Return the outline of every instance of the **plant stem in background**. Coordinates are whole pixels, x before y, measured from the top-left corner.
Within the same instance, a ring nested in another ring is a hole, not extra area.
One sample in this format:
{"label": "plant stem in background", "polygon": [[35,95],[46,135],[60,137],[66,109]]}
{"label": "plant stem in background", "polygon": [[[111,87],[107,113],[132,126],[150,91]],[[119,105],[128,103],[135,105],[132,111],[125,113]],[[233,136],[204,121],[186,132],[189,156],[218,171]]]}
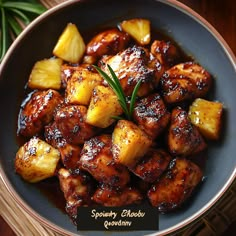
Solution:
{"label": "plant stem in background", "polygon": [[46,9],[42,4],[37,1],[33,0],[26,0],[22,1],[16,0],[11,1],[9,0],[0,0],[0,17],[1,21],[0,30],[0,62],[1,62],[9,47],[13,41],[22,31],[25,26],[26,26],[34,19],[39,15],[46,11]]}

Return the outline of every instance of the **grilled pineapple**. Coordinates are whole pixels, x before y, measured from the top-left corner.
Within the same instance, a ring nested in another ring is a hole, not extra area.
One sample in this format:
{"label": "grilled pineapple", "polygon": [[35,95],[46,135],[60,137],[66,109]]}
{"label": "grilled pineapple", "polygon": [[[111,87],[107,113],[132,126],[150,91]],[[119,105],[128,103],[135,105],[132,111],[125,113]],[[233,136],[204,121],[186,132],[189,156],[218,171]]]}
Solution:
{"label": "grilled pineapple", "polygon": [[28,87],[34,89],[60,89],[61,85],[61,72],[62,60],[59,58],[49,58],[51,59],[46,59],[38,61],[34,65],[28,80]]}
{"label": "grilled pineapple", "polygon": [[150,21],[146,19],[136,18],[134,19],[122,21],[120,25],[121,29],[130,35],[141,45],[146,45],[150,43],[151,38],[150,25]]}
{"label": "grilled pineapple", "polygon": [[151,139],[147,136],[145,132],[143,131],[136,125],[132,122],[127,120],[119,120],[113,132],[112,137],[113,145],[112,150],[114,159],[119,163],[120,163],[128,167],[133,167],[148,150],[152,143]]}
{"label": "grilled pineapple", "polygon": [[117,97],[110,87],[107,87],[100,85],[94,88],[91,99],[88,109],[87,113],[86,122],[91,125],[102,128],[105,128],[109,126],[115,121],[112,117],[113,116],[117,116],[121,115],[123,111],[120,105]]}
{"label": "grilled pineapple", "polygon": [[91,70],[90,67],[86,68],[85,66],[81,67],[81,66],[73,73],[72,78],[68,80],[66,91],[66,99],[68,103],[74,104],[87,105],[89,104],[93,89],[103,81],[103,80],[100,75],[96,72]]}
{"label": "grilled pineapple", "polygon": [[29,182],[34,183],[50,177],[54,176],[55,171],[59,160],[60,159],[60,155],[59,151],[44,141],[37,138],[31,138],[28,142],[21,146],[16,155],[15,164],[15,169],[18,174],[24,179]]}
{"label": "grilled pineapple", "polygon": [[194,101],[190,107],[189,112],[189,116],[192,123],[193,124],[198,127],[198,128],[203,136],[209,139],[215,140],[219,139],[221,126],[221,122],[223,109],[223,104],[219,102],[215,102],[206,100],[204,99],[199,98]]}
{"label": "grilled pineapple", "polygon": [[85,51],[85,47],[86,47],[83,39],[75,24],[69,23],[66,27],[63,32],[60,36],[53,50],[53,54],[58,57],[68,62],[75,63],[79,62],[80,60],[83,56]]}

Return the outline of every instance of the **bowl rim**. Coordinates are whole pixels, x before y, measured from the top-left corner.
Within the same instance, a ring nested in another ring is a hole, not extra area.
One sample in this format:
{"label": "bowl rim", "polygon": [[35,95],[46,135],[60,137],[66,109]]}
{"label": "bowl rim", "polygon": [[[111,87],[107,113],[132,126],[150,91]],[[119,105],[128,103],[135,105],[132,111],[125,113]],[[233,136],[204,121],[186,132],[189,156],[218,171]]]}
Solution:
{"label": "bowl rim", "polygon": [[[236,72],[236,58],[232,50],[224,39],[221,35],[210,23],[194,10],[187,6],[185,4],[175,0],[152,0],[154,1],[163,3],[177,9],[192,18],[204,27],[215,39],[221,46],[223,48]],[[194,214],[177,224],[153,234],[148,234],[151,236],[161,235],[165,235],[179,231],[180,231],[189,226],[196,221],[201,219],[201,217],[214,207],[216,203],[220,200],[233,183],[236,178],[236,165],[234,170],[230,176],[227,181],[214,197],[202,208]],[[0,161],[0,177],[3,183],[14,200],[18,204],[32,217],[44,226],[58,233],[65,235],[79,235],[65,229],[60,226],[55,224],[39,214],[24,201],[19,195],[13,187],[6,175]],[[3,59],[0,65],[0,76],[4,66],[7,62],[13,52],[15,48],[25,35],[44,19],[65,7],[81,2],[85,1],[87,0],[67,0],[69,1],[62,2],[55,6],[49,9],[34,20],[30,23],[14,41],[11,45]]]}

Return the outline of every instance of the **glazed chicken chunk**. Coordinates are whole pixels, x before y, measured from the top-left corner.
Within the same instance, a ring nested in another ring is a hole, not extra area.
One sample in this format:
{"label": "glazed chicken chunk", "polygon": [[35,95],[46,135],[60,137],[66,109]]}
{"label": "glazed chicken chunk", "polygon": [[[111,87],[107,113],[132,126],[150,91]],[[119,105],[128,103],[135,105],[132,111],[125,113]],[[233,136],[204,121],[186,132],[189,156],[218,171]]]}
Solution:
{"label": "glazed chicken chunk", "polygon": [[177,48],[169,41],[159,40],[155,40],[152,44],[150,49],[152,54],[157,58],[164,67],[166,71],[168,69],[175,64],[176,64],[175,62],[177,61],[179,56],[179,52]]}
{"label": "glazed chicken chunk", "polygon": [[86,54],[84,60],[84,62],[92,64],[94,63],[100,58],[104,55],[114,55],[120,51],[125,49],[130,40],[130,36],[126,33],[121,31],[116,28],[112,28],[114,29],[109,29],[102,32],[93,37],[91,40],[87,45],[86,50]]}
{"label": "glazed chicken chunk", "polygon": [[22,104],[18,119],[18,133],[24,136],[29,137],[40,134],[43,130],[44,126],[51,122],[53,118],[55,108],[61,104],[63,100],[62,96],[56,91],[51,89],[47,90],[37,91],[32,92],[29,96]]}
{"label": "glazed chicken chunk", "polygon": [[68,143],[75,144],[83,144],[85,140],[87,140],[96,134],[96,133],[98,129],[97,128],[86,123],[85,120],[87,112],[87,108],[85,106],[79,105],[68,105],[66,106],[60,107],[57,111],[54,117],[57,126],[62,135]]}
{"label": "glazed chicken chunk", "polygon": [[211,87],[212,81],[211,75],[201,66],[193,62],[187,62],[176,65],[172,67],[164,73],[160,81],[161,86],[163,93],[164,100],[168,103],[174,103],[181,102],[193,99],[199,97],[204,97]]}
{"label": "glazed chicken chunk", "polygon": [[130,187],[126,187],[122,189],[116,189],[102,185],[97,189],[92,197],[92,200],[96,203],[104,206],[111,207],[115,207],[124,206],[132,204],[140,204],[143,198],[142,194],[136,189]]}
{"label": "glazed chicken chunk", "polygon": [[106,64],[110,65],[113,70],[116,74],[120,82],[126,96],[131,95],[134,88],[138,81],[142,80],[141,86],[138,91],[138,96],[144,96],[148,94],[156,88],[159,82],[159,80],[163,72],[163,68],[159,61],[145,48],[140,46],[135,45],[126,49],[126,50],[122,51],[114,56],[106,56],[100,61],[100,65],[103,70],[109,74],[109,71]]}
{"label": "glazed chicken chunk", "polygon": [[200,168],[194,163],[189,160],[185,159],[178,158],[173,160],[172,160],[169,166],[168,170],[160,179],[160,180],[155,183],[148,192],[148,197],[151,203],[155,207],[157,207],[160,212],[166,212],[174,209],[180,206],[191,194],[195,188],[200,182],[202,178],[202,172]]}
{"label": "glazed chicken chunk", "polygon": [[79,170],[75,172],[71,172],[65,168],[61,168],[58,172],[58,176],[61,190],[64,194],[64,195],[66,202],[66,210],[68,214],[75,223],[76,223],[77,211],[77,207],[84,205],[88,205],[91,201],[91,196],[93,189],[93,182],[91,178],[86,174]]}
{"label": "glazed chicken chunk", "polygon": [[170,127],[169,126],[167,141],[169,150],[171,154],[176,155],[187,156],[191,154],[195,154],[199,152],[204,150],[207,146],[202,136],[198,130],[191,122],[186,111],[179,107],[176,107],[172,112],[171,116],[171,120]]}
{"label": "glazed chicken chunk", "polygon": [[147,133],[152,139],[154,139],[165,129],[169,122],[170,118],[170,114],[165,105],[160,95],[156,93],[151,95],[147,97],[143,98],[137,102],[134,110],[134,114],[133,116],[135,121],[141,129]]}
{"label": "glazed chicken chunk", "polygon": [[130,169],[133,173],[142,179],[147,182],[153,183],[153,182],[157,181],[157,180],[167,168],[171,160],[171,156],[165,151],[162,149],[150,149],[146,154],[138,163],[134,168]]}
{"label": "glazed chicken chunk", "polygon": [[99,182],[104,183],[111,186],[119,187],[123,187],[130,181],[130,176],[127,168],[124,166],[114,161],[111,149],[112,147],[112,140],[110,135],[107,135],[103,135],[97,136],[85,142],[82,150],[80,159],[80,163],[83,169],[87,171]]}

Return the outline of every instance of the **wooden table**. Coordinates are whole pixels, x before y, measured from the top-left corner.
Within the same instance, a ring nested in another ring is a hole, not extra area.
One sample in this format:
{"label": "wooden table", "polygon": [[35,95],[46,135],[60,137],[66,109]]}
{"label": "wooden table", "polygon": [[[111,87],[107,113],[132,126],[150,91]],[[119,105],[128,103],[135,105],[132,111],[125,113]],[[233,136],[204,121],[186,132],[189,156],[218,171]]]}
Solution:
{"label": "wooden table", "polygon": [[[236,55],[236,0],[223,0],[225,1],[219,0],[178,0],[185,4],[193,9],[211,23],[218,31],[223,37]],[[11,229],[4,221],[0,216],[0,235],[5,236],[14,236],[15,234]],[[236,229],[236,223],[235,221],[223,235],[226,236],[235,235]]]}

